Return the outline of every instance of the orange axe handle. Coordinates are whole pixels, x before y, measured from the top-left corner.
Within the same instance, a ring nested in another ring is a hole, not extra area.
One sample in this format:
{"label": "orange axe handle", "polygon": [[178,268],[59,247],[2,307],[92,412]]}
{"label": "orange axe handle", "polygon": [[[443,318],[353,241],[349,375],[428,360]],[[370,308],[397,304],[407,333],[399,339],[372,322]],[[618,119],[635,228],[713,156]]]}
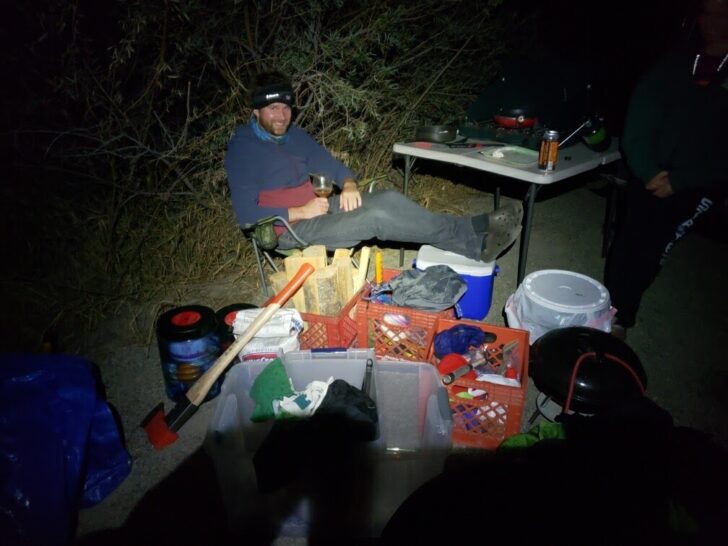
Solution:
{"label": "orange axe handle", "polygon": [[220,356],[213,364],[194,384],[170,412],[165,417],[163,406],[155,408],[150,416],[143,425],[150,441],[155,448],[160,449],[174,442],[178,437],[177,432],[197,410],[214,384],[225,371],[234,358],[281,306],[297,292],[308,277],[315,271],[311,264],[303,264],[295,275],[281,291],[271,300],[267,304],[256,318],[245,331]]}

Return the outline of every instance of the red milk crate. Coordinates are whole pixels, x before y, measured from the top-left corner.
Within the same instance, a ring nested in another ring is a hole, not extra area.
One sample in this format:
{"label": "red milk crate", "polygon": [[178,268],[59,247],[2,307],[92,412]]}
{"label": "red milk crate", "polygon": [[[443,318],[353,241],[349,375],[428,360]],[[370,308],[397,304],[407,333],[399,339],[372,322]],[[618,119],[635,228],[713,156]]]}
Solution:
{"label": "red milk crate", "polygon": [[[357,343],[360,348],[373,347],[377,358],[426,362],[438,318],[452,318],[454,314],[452,308],[439,312],[427,311],[367,301],[362,298],[357,305],[356,321],[357,327]],[[383,272],[383,279],[387,282],[402,271],[386,269]],[[362,293],[363,297],[369,296],[370,287],[365,287]]]}
{"label": "red milk crate", "polygon": [[307,328],[299,334],[299,341],[301,350],[330,347],[335,348],[348,348],[353,347],[357,336],[356,307],[361,295],[361,289],[349,301],[336,316],[319,315],[311,313],[301,313],[302,318],[307,324]]}
{"label": "red milk crate", "polygon": [[[488,346],[497,350],[489,357],[504,366],[502,348],[513,340],[519,342],[514,352],[516,361],[514,366],[519,373],[521,387],[500,385],[487,382],[461,378],[446,386],[453,417],[453,442],[455,446],[479,448],[493,450],[506,438],[520,433],[528,381],[529,347],[529,333],[523,330],[500,327],[475,321],[440,319],[436,326],[436,334],[457,325],[466,324],[495,334],[498,338]],[[473,399],[465,399],[457,396],[458,393],[467,392],[468,388],[484,391],[486,394]],[[427,359],[436,366],[440,360],[434,355],[434,343]]]}

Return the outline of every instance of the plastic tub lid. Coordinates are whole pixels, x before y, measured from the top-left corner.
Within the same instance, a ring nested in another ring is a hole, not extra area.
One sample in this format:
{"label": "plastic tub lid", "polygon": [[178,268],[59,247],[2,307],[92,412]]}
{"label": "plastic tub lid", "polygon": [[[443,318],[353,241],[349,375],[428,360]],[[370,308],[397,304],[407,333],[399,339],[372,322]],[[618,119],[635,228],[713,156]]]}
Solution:
{"label": "plastic tub lid", "polygon": [[439,249],[429,245],[422,245],[418,252],[416,260],[416,268],[423,270],[434,265],[446,265],[450,267],[458,274],[478,277],[489,276],[493,274],[495,262],[484,262],[477,260],[470,259],[466,257],[452,252]]}
{"label": "plastic tub lid", "polygon": [[523,281],[524,294],[529,299],[543,307],[562,312],[585,312],[605,310],[610,307],[610,298],[608,290],[600,283],[585,275],[569,271],[559,270],[541,270],[529,274]]}

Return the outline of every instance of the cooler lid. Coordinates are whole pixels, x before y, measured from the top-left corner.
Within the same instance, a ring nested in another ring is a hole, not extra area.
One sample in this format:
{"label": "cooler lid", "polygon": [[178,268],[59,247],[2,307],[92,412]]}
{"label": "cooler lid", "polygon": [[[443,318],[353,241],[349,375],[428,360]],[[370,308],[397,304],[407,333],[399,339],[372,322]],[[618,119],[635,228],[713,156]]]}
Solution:
{"label": "cooler lid", "polygon": [[610,304],[610,298],[608,290],[599,282],[587,276],[575,272],[560,270],[541,270],[529,274],[523,281],[524,293],[528,298],[544,307],[563,312],[591,312],[609,309]]}
{"label": "cooler lid", "polygon": [[421,270],[437,265],[447,265],[458,274],[479,277],[489,276],[493,274],[495,262],[484,262],[477,260],[470,259],[466,257],[452,252],[439,249],[429,245],[422,245],[418,252],[416,260],[416,267]]}

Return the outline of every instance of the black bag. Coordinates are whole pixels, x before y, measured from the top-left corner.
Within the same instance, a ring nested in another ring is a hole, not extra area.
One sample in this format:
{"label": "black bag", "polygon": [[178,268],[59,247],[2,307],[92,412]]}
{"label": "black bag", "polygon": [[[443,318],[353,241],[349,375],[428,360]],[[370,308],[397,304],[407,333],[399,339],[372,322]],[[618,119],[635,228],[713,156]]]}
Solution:
{"label": "black bag", "polygon": [[271,431],[253,457],[258,489],[262,493],[269,493],[287,485],[307,472],[315,475],[336,468],[342,461],[353,460],[352,454],[358,450],[363,443],[375,440],[378,435],[378,414],[375,402],[364,392],[339,379],[331,383],[324,398],[314,414],[309,418],[276,420]]}

